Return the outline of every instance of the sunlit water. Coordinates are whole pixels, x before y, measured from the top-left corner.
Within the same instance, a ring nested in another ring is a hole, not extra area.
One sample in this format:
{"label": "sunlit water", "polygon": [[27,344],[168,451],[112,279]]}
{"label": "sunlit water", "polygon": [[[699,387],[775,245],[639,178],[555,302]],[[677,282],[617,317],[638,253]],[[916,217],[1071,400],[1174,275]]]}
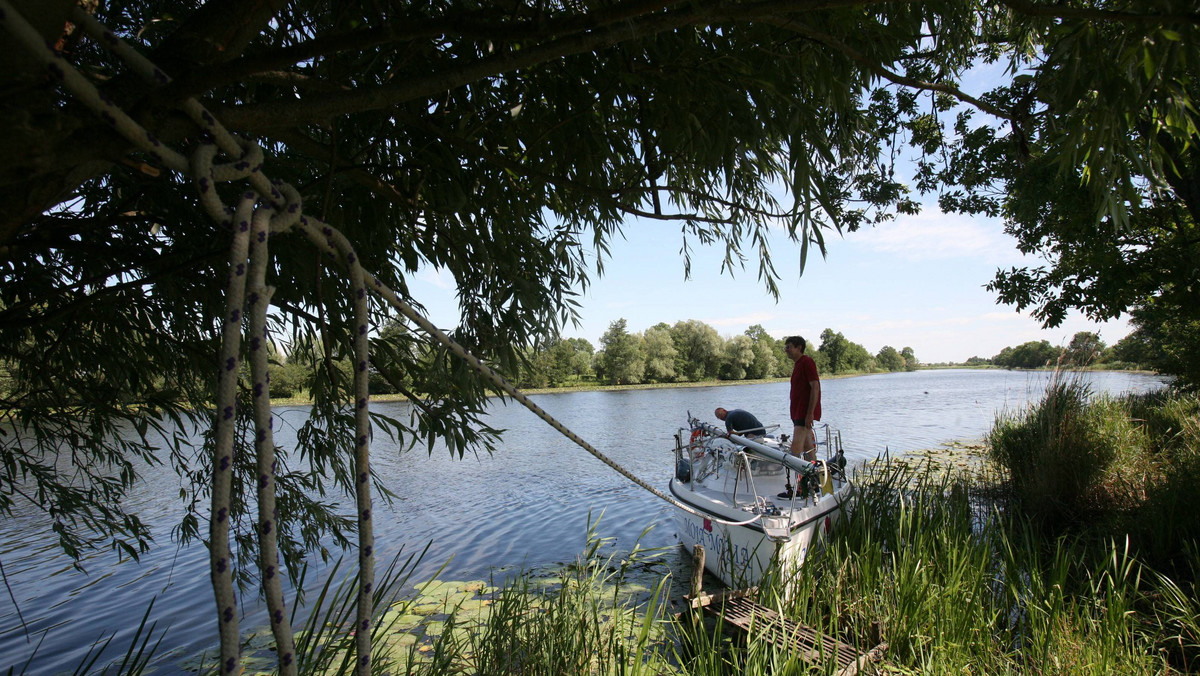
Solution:
{"label": "sunlit water", "polygon": [[[524,568],[543,570],[574,559],[583,550],[589,514],[618,550],[631,548],[646,527],[657,526],[641,539],[642,546],[668,548],[662,570],[674,573],[677,588],[686,583],[689,564],[678,552],[668,506],[572,444],[519,404],[493,405],[488,423],[506,430],[502,446],[494,456],[453,459],[442,446],[402,453],[378,434],[372,448],[374,469],[398,496],[391,506],[377,506],[375,524],[379,561],[431,547],[413,579],[429,579],[444,564],[446,579],[502,579]],[[138,562],[119,562],[111,551],[96,552],[83,561],[88,573],[79,573],[59,551],[43,514],[22,513],[0,524],[0,560],[17,605],[5,590],[0,590],[0,673],[13,666],[19,673],[38,647],[26,673],[47,675],[73,671],[92,641],[118,630],[110,654],[125,646],[152,597],[157,599],[150,619],[169,627],[155,673],[181,673],[181,661],[215,645],[214,603],[209,583],[207,551],[202,545],[176,546],[169,533],[181,514],[179,479],[167,468],[148,478],[130,499],[130,506],[153,526],[158,545]],[[848,457],[852,462],[983,436],[1001,410],[1017,410],[1043,393],[1048,374],[986,370],[947,370],[829,379],[822,382],[824,421],[842,430]],[[664,488],[672,470],[673,436],[690,412],[710,421],[715,406],[750,409],[766,424],[787,424],[788,383],[553,394],[533,396],[536,402],[630,472],[653,485]],[[1092,373],[1082,376],[1096,392],[1143,391],[1161,386],[1159,378],[1125,373]],[[276,443],[289,447],[307,409],[290,407],[279,411]],[[376,403],[374,410],[404,418],[407,403]],[[263,624],[261,610],[249,601],[245,628]]]}

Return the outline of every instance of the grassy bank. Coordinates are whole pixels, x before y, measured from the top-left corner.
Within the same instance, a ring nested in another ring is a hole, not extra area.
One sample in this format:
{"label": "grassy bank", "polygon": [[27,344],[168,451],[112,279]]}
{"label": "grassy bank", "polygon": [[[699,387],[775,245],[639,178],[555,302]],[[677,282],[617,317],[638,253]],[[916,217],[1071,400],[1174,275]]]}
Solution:
{"label": "grassy bank", "polygon": [[[580,392],[694,388],[733,386],[788,382],[790,378],[770,378],[750,380],[716,380],[692,382],[662,383],[647,383],[610,385],[595,383],[581,384],[549,388],[521,388],[521,392],[527,395]],[[305,405],[313,403],[311,397],[304,394],[294,397],[272,397],[272,405]],[[839,379],[867,375],[875,375],[887,372],[850,372],[835,374],[821,374],[821,380]],[[370,396],[373,402],[384,402],[407,401],[407,397],[400,394],[378,394]]]}

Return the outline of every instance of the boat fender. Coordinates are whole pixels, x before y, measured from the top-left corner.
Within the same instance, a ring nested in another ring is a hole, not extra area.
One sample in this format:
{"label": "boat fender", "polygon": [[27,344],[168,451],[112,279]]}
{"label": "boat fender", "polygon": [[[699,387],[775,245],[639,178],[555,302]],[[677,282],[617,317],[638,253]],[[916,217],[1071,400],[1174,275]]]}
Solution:
{"label": "boat fender", "polygon": [[680,459],[677,463],[676,472],[676,479],[684,483],[690,482],[691,478],[691,464],[689,461]]}

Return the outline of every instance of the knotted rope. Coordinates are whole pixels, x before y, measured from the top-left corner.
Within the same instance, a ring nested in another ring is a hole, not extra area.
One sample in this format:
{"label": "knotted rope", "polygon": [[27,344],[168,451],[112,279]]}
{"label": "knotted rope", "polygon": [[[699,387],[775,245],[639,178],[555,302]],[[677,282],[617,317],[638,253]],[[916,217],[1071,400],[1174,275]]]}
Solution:
{"label": "knotted rope", "polygon": [[[154,156],[163,166],[193,179],[201,204],[215,221],[233,230],[216,404],[212,504],[210,523],[210,571],[218,608],[222,674],[235,674],[240,668],[240,644],[229,537],[238,366],[244,323],[248,336],[253,394],[258,483],[260,571],[277,648],[281,675],[296,674],[294,640],[286,616],[280,580],[275,522],[275,456],[268,386],[266,313],[273,290],[265,282],[270,236],[298,227],[317,248],[341,261],[348,269],[353,297],[354,323],[355,465],[360,571],[356,628],[356,672],[364,676],[370,673],[374,569],[369,453],[370,429],[368,383],[368,288],[504,392],[587,452],[646,491],[688,513],[731,525],[746,525],[760,517],[741,522],[722,521],[671,498],[622,467],[541,408],[507,380],[426,319],[395,292],[362,268],[352,246],[343,234],[325,222],[303,214],[300,194],[290,185],[269,179],[263,172],[263,150],[255,143],[231,134],[197,100],[189,98],[179,106],[212,140],[203,142],[190,158],[168,147],[118,107],[64,59],[52,44],[47,44],[7,0],[0,0],[0,26],[27,48],[62,86],[136,147]],[[99,44],[119,56],[135,72],[155,87],[170,83],[169,76],[76,5],[70,19]],[[214,184],[244,180],[251,186],[232,208],[222,203]],[[219,152],[232,160],[222,163],[214,162]]]}

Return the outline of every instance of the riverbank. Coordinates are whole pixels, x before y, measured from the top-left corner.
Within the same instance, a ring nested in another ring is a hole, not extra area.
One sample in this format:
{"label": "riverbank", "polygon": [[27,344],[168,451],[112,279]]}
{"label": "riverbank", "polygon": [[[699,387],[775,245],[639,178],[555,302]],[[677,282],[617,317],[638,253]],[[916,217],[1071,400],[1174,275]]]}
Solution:
{"label": "riverbank", "polygon": [[[557,387],[520,389],[525,394],[532,395],[603,391],[621,391],[698,388],[751,385],[789,382],[789,377],[751,380],[717,380],[693,382],[620,384],[610,385],[594,383]],[[915,371],[980,370],[1027,372],[1052,372],[1059,370],[1052,367],[1037,369],[1010,369],[989,365],[932,364],[919,366]],[[902,374],[910,371],[890,372],[856,372],[820,375],[822,381],[854,378],[864,376]],[[312,403],[311,396],[293,397],[272,397],[272,405],[291,406],[308,405]],[[408,401],[408,397],[401,394],[373,394],[370,400],[383,403]],[[1079,371],[1119,372],[1143,375],[1157,375],[1153,372],[1134,369],[1111,369],[1090,367]]]}
{"label": "riverbank", "polygon": [[[603,391],[624,391],[698,388],[755,385],[788,382],[790,378],[772,378],[751,380],[719,380],[672,383],[649,383],[608,385],[604,384],[585,384],[548,388],[520,388],[520,392],[529,395]],[[312,397],[272,397],[271,404],[284,406],[312,404]],[[822,381],[842,379],[871,375],[887,375],[883,372],[875,373],[856,372],[824,375],[820,376]],[[408,397],[401,394],[371,394],[371,400],[375,402],[398,402],[409,401]],[[491,396],[502,396],[497,393]]]}

